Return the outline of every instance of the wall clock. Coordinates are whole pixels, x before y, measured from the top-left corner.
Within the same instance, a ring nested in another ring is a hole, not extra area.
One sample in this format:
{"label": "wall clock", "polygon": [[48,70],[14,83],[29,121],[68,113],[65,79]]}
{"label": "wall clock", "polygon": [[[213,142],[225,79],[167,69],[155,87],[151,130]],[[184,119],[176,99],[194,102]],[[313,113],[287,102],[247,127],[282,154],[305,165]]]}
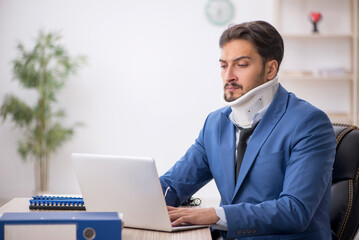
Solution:
{"label": "wall clock", "polygon": [[232,4],[229,0],[208,0],[210,1],[206,4],[205,11],[207,19],[213,24],[216,25],[224,25],[228,23],[233,19],[234,15],[234,8]]}

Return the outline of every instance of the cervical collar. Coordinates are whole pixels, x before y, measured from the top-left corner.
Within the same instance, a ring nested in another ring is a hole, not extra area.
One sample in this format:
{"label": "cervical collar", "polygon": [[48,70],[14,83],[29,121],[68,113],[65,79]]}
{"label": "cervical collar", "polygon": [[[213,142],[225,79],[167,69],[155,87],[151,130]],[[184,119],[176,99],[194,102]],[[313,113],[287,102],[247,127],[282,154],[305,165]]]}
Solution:
{"label": "cervical collar", "polygon": [[230,117],[234,124],[246,128],[251,127],[253,123],[253,119],[256,113],[268,106],[272,101],[278,89],[279,85],[277,75],[275,78],[251,90],[232,102],[228,102],[222,97],[224,104],[232,108],[232,112]]}

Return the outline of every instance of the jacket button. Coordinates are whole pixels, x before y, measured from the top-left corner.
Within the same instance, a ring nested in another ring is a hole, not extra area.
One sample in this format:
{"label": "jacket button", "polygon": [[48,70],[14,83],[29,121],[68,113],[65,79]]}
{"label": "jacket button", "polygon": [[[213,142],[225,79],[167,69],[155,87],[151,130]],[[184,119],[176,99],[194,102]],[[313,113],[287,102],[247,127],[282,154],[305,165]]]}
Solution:
{"label": "jacket button", "polygon": [[249,234],[251,234],[252,230],[251,229],[247,229],[246,233]]}
{"label": "jacket button", "polygon": [[241,229],[239,229],[235,232],[238,234],[241,234]]}
{"label": "jacket button", "polygon": [[251,229],[251,231],[253,234],[256,233],[256,229]]}

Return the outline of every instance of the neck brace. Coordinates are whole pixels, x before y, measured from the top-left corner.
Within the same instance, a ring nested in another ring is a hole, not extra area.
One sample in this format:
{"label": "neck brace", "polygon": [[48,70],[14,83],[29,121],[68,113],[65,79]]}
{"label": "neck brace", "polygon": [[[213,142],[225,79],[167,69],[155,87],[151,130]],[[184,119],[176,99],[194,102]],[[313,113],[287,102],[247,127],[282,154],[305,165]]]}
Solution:
{"label": "neck brace", "polygon": [[252,126],[255,114],[266,107],[268,107],[272,101],[278,89],[279,85],[277,75],[275,78],[251,90],[232,102],[227,102],[224,98],[224,94],[222,98],[225,105],[232,108],[232,112],[230,118],[235,125],[238,125],[244,128],[247,128]]}

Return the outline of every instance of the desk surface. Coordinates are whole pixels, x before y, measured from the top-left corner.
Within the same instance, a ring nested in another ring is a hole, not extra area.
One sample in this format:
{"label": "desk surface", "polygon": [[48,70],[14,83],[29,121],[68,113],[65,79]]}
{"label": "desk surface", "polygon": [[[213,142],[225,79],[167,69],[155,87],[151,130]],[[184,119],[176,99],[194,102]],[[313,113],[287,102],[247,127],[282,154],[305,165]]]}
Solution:
{"label": "desk surface", "polygon": [[[183,231],[174,233],[170,233],[155,231],[137,229],[127,228],[123,228],[122,235],[122,240],[141,240],[145,239],[152,240],[195,240],[206,240],[211,239],[211,236],[209,228],[205,228],[192,230]],[[29,198],[15,198],[0,208],[0,213],[9,212],[29,212]]]}

